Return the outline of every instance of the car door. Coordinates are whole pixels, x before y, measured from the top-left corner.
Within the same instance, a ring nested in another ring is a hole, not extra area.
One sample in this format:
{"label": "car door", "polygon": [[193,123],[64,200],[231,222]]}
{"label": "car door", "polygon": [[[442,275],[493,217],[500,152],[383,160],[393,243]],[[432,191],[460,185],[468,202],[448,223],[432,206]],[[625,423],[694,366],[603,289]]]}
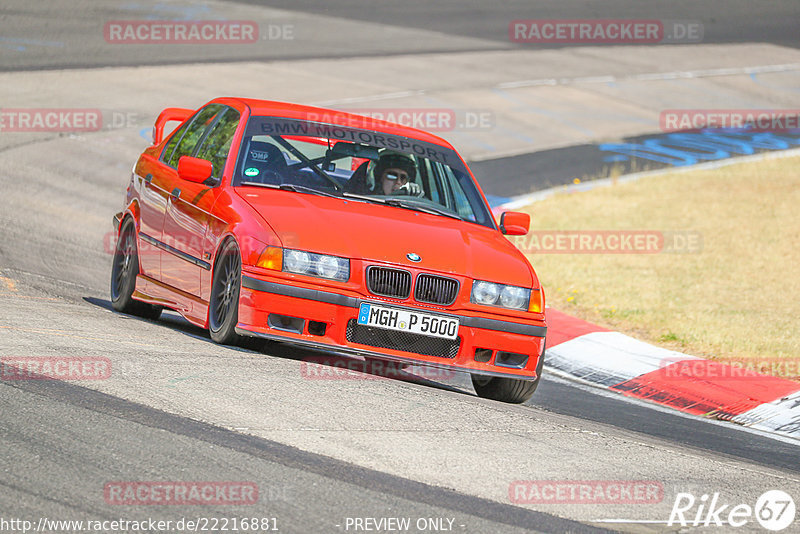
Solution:
{"label": "car door", "polygon": [[163,230],[170,194],[177,179],[177,172],[170,162],[178,153],[178,148],[187,149],[191,144],[191,133],[198,129],[198,123],[202,124],[209,114],[214,115],[222,106],[216,105],[213,109],[204,108],[196,113],[173,133],[158,159],[148,158],[140,158],[135,171],[139,196],[140,221],[139,234],[139,263],[141,273],[155,280],[161,280],[161,264],[163,249]]}
{"label": "car door", "polygon": [[156,246],[161,236],[167,203],[167,194],[162,183],[158,178],[153,177],[158,174],[156,169],[157,163],[142,158],[138,164],[135,173],[139,204],[138,258],[140,273],[155,280],[160,280],[160,249]]}
{"label": "car door", "polygon": [[161,258],[162,282],[194,296],[201,296],[201,273],[211,269],[210,258],[204,254],[204,239],[206,231],[213,217],[211,210],[216,197],[214,187],[219,184],[222,173],[240,117],[239,111],[226,106],[220,106],[214,112],[198,117],[198,122],[202,121],[204,126],[201,132],[198,126],[199,135],[190,131],[186,134],[196,136],[191,145],[181,143],[170,161],[176,168],[181,155],[196,157],[212,162],[212,176],[204,183],[199,184],[176,178],[169,196],[164,222],[163,239],[165,246]]}
{"label": "car door", "polygon": [[190,118],[174,132],[158,159],[142,157],[137,164],[135,171],[136,188],[139,202],[139,244],[138,248],[140,272],[150,278],[157,280],[161,279],[160,263],[161,259],[161,250],[160,246],[162,237],[164,220],[167,208],[170,186],[174,178],[172,170],[163,163],[174,150],[192,121]]}

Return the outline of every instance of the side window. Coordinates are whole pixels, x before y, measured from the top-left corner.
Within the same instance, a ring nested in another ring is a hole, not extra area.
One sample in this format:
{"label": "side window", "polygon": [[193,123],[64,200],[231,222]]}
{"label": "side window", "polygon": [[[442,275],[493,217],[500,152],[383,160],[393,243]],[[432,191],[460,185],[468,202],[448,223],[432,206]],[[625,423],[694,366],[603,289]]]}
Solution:
{"label": "side window", "polygon": [[[276,141],[266,136],[254,136],[243,141],[239,164],[240,168],[237,185],[243,181],[277,185],[287,182],[290,177],[289,164],[283,148],[277,145]],[[292,164],[296,164],[296,160],[292,160]],[[305,149],[304,145],[301,150]]]}
{"label": "side window", "polygon": [[197,113],[189,125],[182,131],[177,132],[173,139],[177,138],[180,133],[180,139],[174,149],[164,161],[173,168],[177,168],[178,162],[181,156],[188,155],[192,155],[198,143],[202,138],[205,131],[213,123],[215,118],[220,111],[224,109],[224,106],[217,104],[212,104],[204,108]]}
{"label": "side window", "polygon": [[171,137],[166,146],[162,154],[161,161],[167,163],[170,157],[176,146],[183,136],[186,130],[191,123],[191,119],[182,124],[179,128]]}
{"label": "side window", "polygon": [[212,178],[220,179],[222,171],[230,150],[232,140],[240,119],[239,112],[231,108],[226,108],[222,115],[207,135],[194,156],[211,162],[213,166]]}
{"label": "side window", "polygon": [[438,170],[443,173],[444,177],[453,196],[454,206],[458,215],[467,220],[475,221],[476,218],[466,194],[462,188],[457,177],[453,173],[452,169],[439,163],[435,163]]}
{"label": "side window", "polygon": [[440,194],[440,187],[438,181],[431,168],[431,162],[426,158],[422,158],[416,157],[421,179],[423,183],[424,190],[428,192],[432,201],[442,205],[446,205],[445,201]]}

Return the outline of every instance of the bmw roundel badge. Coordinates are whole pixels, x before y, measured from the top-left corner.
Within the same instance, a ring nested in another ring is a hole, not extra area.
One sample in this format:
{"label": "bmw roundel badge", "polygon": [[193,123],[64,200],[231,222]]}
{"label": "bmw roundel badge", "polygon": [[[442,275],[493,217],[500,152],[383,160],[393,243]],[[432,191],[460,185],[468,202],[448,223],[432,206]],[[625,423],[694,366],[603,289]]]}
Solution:
{"label": "bmw roundel badge", "polygon": [[406,256],[410,261],[415,262],[420,262],[421,258],[418,254],[411,252],[412,253],[407,253]]}

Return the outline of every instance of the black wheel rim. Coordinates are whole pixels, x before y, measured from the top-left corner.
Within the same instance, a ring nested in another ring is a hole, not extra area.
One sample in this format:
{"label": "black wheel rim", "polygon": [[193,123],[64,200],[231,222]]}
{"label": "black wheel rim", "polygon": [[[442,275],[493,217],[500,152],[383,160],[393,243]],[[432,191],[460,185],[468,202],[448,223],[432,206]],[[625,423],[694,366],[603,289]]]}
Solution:
{"label": "black wheel rim", "polygon": [[136,273],[132,273],[135,260],[136,248],[134,236],[130,229],[126,227],[116,246],[112,273],[113,281],[113,293],[112,297],[115,301],[122,295],[126,282]]}
{"label": "black wheel rim", "polygon": [[212,327],[215,331],[220,329],[235,312],[239,302],[237,298],[241,267],[238,251],[235,246],[229,245],[225,250],[217,268],[212,299]]}

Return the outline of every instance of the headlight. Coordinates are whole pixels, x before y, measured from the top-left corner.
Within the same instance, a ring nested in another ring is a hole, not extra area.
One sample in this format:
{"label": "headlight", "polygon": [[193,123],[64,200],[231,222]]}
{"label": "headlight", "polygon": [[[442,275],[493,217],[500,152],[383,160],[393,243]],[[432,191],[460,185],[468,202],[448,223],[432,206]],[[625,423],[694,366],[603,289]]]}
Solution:
{"label": "headlight", "polygon": [[[319,275],[324,278],[329,278],[333,279],[342,278],[342,273],[345,273],[349,270],[346,259],[324,255],[319,257],[319,259],[316,265],[316,270]],[[345,274],[345,280],[347,277]]]}
{"label": "headlight", "polygon": [[311,265],[310,255],[306,252],[294,250],[286,250],[284,254],[284,270],[295,273],[304,274],[308,272]]}
{"label": "headlight", "polygon": [[484,281],[474,281],[471,293],[471,302],[478,304],[496,306],[513,309],[527,310],[530,297],[531,290],[528,288],[500,284]]}
{"label": "headlight", "polygon": [[291,272],[299,274],[305,274],[330,279],[345,281],[349,280],[349,259],[334,256],[317,254],[297,250],[285,249],[283,256],[283,270],[287,272]]}
{"label": "headlight", "polygon": [[492,305],[496,303],[500,290],[500,285],[482,281],[477,281],[473,284],[472,293],[472,301],[479,304]]}
{"label": "headlight", "polygon": [[527,308],[527,300],[529,296],[529,290],[526,290],[520,287],[510,286],[505,286],[500,293],[499,302],[501,306],[514,309],[523,308]]}

